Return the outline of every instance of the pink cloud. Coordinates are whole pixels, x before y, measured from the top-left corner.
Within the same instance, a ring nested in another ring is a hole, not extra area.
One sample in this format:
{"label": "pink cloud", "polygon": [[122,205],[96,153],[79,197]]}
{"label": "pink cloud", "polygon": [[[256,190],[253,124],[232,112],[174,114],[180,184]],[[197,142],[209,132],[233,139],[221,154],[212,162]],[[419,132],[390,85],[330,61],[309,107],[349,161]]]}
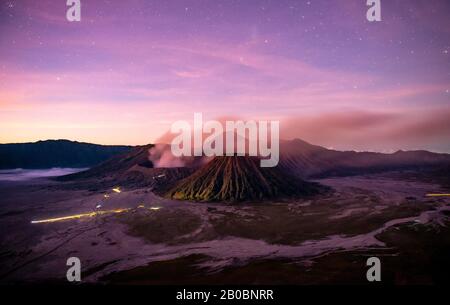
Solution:
{"label": "pink cloud", "polygon": [[421,109],[405,109],[401,111],[355,111],[322,113],[312,116],[298,116],[294,118],[286,118],[281,125],[282,137],[287,139],[300,138],[320,145],[342,149],[372,150],[379,151],[405,149],[433,149],[437,151],[447,151],[450,147],[448,140],[450,136],[450,123],[448,119],[450,115],[450,110],[446,108],[433,108],[425,111]]}

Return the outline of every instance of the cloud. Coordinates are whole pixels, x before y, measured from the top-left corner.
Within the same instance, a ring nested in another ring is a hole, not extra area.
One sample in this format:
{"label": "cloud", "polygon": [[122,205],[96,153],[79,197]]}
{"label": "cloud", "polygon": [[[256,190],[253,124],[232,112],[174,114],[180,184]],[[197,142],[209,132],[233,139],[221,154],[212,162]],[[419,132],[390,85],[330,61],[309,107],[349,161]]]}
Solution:
{"label": "cloud", "polygon": [[307,116],[302,116],[286,118],[281,125],[282,139],[300,138],[316,144],[343,150],[359,150],[382,151],[424,149],[446,152],[450,152],[450,120],[450,108],[435,108],[430,110],[416,109],[393,110],[387,111],[369,111],[353,110],[342,112],[330,112]]}

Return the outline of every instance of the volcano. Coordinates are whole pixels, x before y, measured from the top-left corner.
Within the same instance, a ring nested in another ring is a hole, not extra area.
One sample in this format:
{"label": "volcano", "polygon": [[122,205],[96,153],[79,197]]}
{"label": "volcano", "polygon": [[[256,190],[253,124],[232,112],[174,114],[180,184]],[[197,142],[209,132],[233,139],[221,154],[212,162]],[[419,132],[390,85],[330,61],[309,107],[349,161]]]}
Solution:
{"label": "volcano", "polygon": [[297,197],[309,196],[317,194],[325,190],[325,187],[315,183],[310,183],[294,177],[288,174],[276,167],[268,168],[260,167],[260,160],[258,157],[238,156],[227,156],[223,157],[216,157],[204,166],[188,177],[180,181],[171,189],[165,193],[165,197],[179,200],[208,201],[234,202],[258,200],[268,200]]}

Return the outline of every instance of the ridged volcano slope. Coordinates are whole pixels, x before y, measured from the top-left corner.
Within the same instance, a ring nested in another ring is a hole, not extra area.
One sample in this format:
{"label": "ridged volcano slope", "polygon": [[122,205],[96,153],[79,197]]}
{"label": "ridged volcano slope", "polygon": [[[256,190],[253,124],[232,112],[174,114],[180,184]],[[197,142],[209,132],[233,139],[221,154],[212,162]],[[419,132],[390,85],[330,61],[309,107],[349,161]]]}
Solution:
{"label": "ridged volcano slope", "polygon": [[165,193],[165,197],[179,200],[212,201],[230,202],[273,199],[314,195],[325,189],[318,184],[306,182],[297,178],[292,177],[276,167],[272,168],[264,168],[260,167],[260,161],[258,157],[229,156],[227,157],[216,157],[193,174],[177,183],[172,189]]}

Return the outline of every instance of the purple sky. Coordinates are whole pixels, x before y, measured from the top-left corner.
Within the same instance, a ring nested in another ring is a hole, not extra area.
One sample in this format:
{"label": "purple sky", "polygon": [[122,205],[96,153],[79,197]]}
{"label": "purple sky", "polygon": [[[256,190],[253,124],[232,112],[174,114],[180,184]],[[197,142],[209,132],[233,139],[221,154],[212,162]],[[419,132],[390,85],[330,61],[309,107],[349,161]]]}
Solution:
{"label": "purple sky", "polygon": [[61,138],[107,144],[144,144],[154,141],[169,128],[172,122],[179,119],[192,119],[194,111],[203,112],[205,119],[233,116],[248,119],[281,119],[282,135],[287,138],[299,137],[316,144],[342,149],[389,151],[400,149],[425,149],[450,152],[450,2],[446,0],[382,0],[382,22],[369,23],[366,19],[366,0],[259,1],[255,0],[150,1],[82,0],[82,21],[70,23],[66,21],[66,0],[0,1],[0,143],[21,142],[52,138]]}

